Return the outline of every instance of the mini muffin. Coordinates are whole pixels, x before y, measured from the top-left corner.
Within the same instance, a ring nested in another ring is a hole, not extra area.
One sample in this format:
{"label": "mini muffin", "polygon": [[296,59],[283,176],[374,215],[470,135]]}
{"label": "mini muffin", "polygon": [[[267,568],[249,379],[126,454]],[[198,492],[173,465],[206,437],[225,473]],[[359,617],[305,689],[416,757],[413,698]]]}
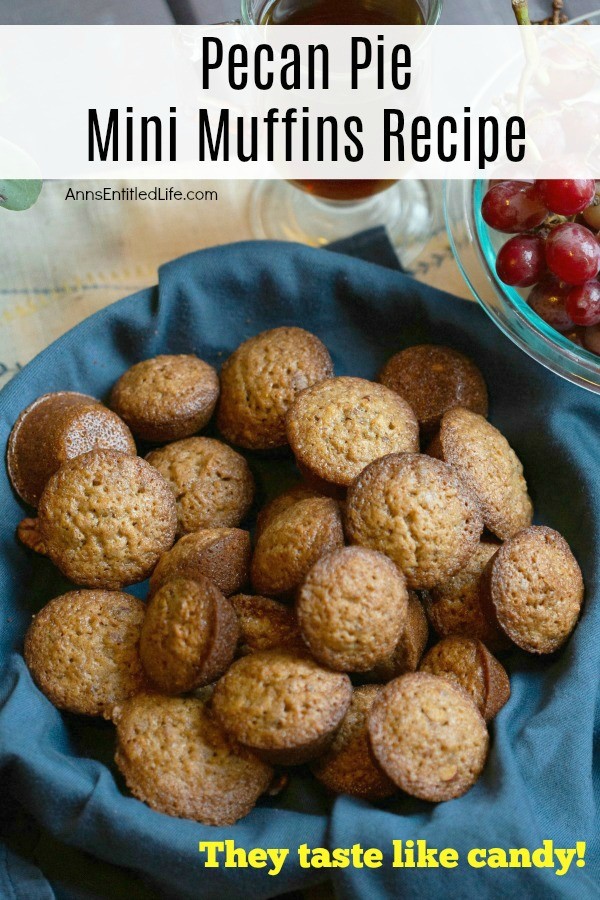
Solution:
{"label": "mini muffin", "polygon": [[452,635],[464,635],[479,639],[492,648],[501,649],[507,645],[507,639],[498,627],[483,601],[483,574],[488,562],[497,551],[499,545],[490,541],[481,541],[471,557],[460,571],[437,586],[423,593],[422,597],[427,615],[432,626],[440,637]]}
{"label": "mini muffin", "polygon": [[321,493],[303,482],[300,482],[272,499],[259,511],[256,522],[255,537],[257,540],[260,535],[272,521],[280,515],[302,500],[318,498],[323,496]]}
{"label": "mini muffin", "polygon": [[294,610],[275,600],[265,597],[240,594],[231,597],[231,602],[237,615],[241,634],[237,654],[241,656],[254,652],[279,648],[305,650],[305,646],[300,633]]}
{"label": "mini muffin", "polygon": [[521,463],[503,435],[482,416],[465,409],[455,408],[444,415],[440,427],[440,432],[429,451],[455,468],[477,498],[485,526],[501,540],[505,540],[531,523],[533,511],[532,504],[528,494]]}
{"label": "mini muffin", "polygon": [[374,667],[366,674],[367,680],[384,683],[403,674],[416,671],[425,650],[427,644],[429,632],[427,620],[423,606],[417,594],[413,591],[408,591],[407,613],[403,629],[399,640],[395,648],[389,656]]}
{"label": "mini muffin", "polygon": [[251,581],[256,592],[260,594],[290,596],[303,580],[309,570],[320,557],[342,546],[344,542],[341,515],[337,503],[329,498],[301,500],[279,516],[261,533],[256,545],[251,567]]}
{"label": "mini muffin", "polygon": [[163,692],[170,694],[184,693],[211,683],[227,669],[234,657],[239,636],[237,617],[230,602],[207,577],[199,576],[195,581],[177,578],[167,582],[155,593],[148,605],[142,628],[140,647],[140,654],[145,671],[152,683]]}
{"label": "mini muffin", "polygon": [[254,481],[248,464],[242,456],[218,440],[204,437],[191,437],[153,451],[146,456],[147,461],[159,471],[171,486],[177,500],[178,526],[179,535],[207,528],[237,527],[247,514],[252,504],[254,496]]}
{"label": "mini muffin", "polygon": [[433,587],[458,572],[475,552],[483,527],[476,501],[455,471],[444,463],[424,455],[407,453],[389,455],[370,464],[359,476],[349,490],[346,508],[346,530],[351,542],[383,552],[391,558],[405,575],[408,586],[413,589]]}
{"label": "mini muffin", "polygon": [[40,535],[49,557],[66,577],[80,586],[114,589],[145,580],[153,570],[162,554],[172,547],[175,536],[177,520],[175,500],[169,486],[156,469],[138,457],[107,450],[94,450],[69,461],[50,478],[42,495],[38,512]]}
{"label": "mini muffin", "polygon": [[422,432],[425,436],[432,436],[437,428],[444,413],[458,405],[486,417],[488,409],[488,397],[486,384],[480,371],[472,361],[461,353],[447,346],[424,344],[410,347],[394,355],[383,368],[378,379],[382,384],[395,391],[408,402],[416,413]]}
{"label": "mini muffin", "polygon": [[323,382],[301,393],[290,408],[287,420],[288,439],[301,471],[337,487],[347,487],[369,462],[391,453],[414,452],[419,448],[418,420],[408,403],[387,387],[360,378],[338,377]]}
{"label": "mini muffin", "polygon": [[211,418],[219,396],[219,380],[214,368],[196,356],[191,355],[162,355],[139,362],[126,371],[113,387],[109,405],[129,426],[135,435],[143,440],[160,442],[177,440],[193,435],[204,427]]}
{"label": "mini muffin", "polygon": [[471,788],[482,772],[487,755],[489,740],[486,725],[476,706],[464,690],[446,679],[424,672],[405,674],[386,685],[375,700],[369,714],[368,725],[372,751],[379,765],[396,785],[410,795],[432,802],[445,801],[461,796]]}
{"label": "mini muffin", "polygon": [[142,601],[128,594],[101,590],[76,590],[53,599],[34,618],[25,637],[24,657],[33,678],[40,689],[55,706],[73,713],[110,718],[113,706],[144,689],[145,680],[139,653],[140,636],[145,607]]}
{"label": "mini muffin", "polygon": [[473,638],[455,635],[443,639],[428,651],[421,663],[419,670],[447,678],[464,689],[475,703],[486,722],[490,722],[510,698],[510,683],[505,669],[494,656],[490,653],[482,642]]}
{"label": "mini muffin", "polygon": [[552,653],[566,641],[576,624],[583,600],[584,586],[581,570],[566,541],[559,533],[545,526],[532,526],[521,531],[502,545],[488,564],[484,581],[485,597],[501,628],[516,645],[531,653]]}
{"label": "mini muffin", "polygon": [[275,764],[294,765],[303,763],[319,755],[329,744],[348,709],[352,694],[351,682],[347,675],[327,670],[306,654],[283,650],[273,650],[254,653],[238,659],[216,685],[212,701],[214,711],[224,728],[237,740],[257,753],[262,758]]}
{"label": "mini muffin", "polygon": [[15,490],[24,501],[32,506],[37,507],[47,480],[67,461],[96,448],[110,449],[136,455],[136,448],[130,429],[117,415],[92,397],[74,392],[57,392],[41,396],[21,413],[10,434],[7,453],[7,462],[10,479]]}
{"label": "mini muffin", "polygon": [[324,755],[311,764],[311,770],[317,779],[329,790],[339,794],[346,794],[373,802],[385,799],[396,793],[396,786],[383,772],[375,761],[371,751],[368,737],[367,718],[373,703],[381,689],[379,685],[368,685],[354,689],[351,704],[331,745]]}
{"label": "mini muffin", "polygon": [[354,672],[366,671],[393,653],[402,633],[407,613],[408,599],[405,579],[391,560],[379,552],[359,547],[345,547],[323,557],[309,571],[298,593],[296,608],[301,633],[312,655],[324,665],[334,670]]}
{"label": "mini muffin", "polygon": [[235,528],[199,529],[180,538],[170,550],[162,555],[150,579],[150,595],[154,594],[165,582],[177,576],[194,580],[200,576],[207,576],[227,596],[239,590],[248,583],[251,554],[250,532]]}
{"label": "mini muffin", "polygon": [[227,735],[215,720],[206,703],[199,699],[166,697],[153,694],[141,694],[114,710],[118,741],[115,760],[132,794],[155,810],[171,816],[195,820],[207,825],[220,826],[232,825],[251,811],[259,797],[269,788],[274,771]]}
{"label": "mini muffin", "polygon": [[298,392],[333,375],[333,364],[327,349],[317,337],[301,328],[291,327],[280,327],[260,333],[242,343],[226,361],[221,369],[221,395],[218,412],[217,425],[223,436],[232,443],[248,449],[262,450],[284,446],[287,442],[285,420],[289,408]]}

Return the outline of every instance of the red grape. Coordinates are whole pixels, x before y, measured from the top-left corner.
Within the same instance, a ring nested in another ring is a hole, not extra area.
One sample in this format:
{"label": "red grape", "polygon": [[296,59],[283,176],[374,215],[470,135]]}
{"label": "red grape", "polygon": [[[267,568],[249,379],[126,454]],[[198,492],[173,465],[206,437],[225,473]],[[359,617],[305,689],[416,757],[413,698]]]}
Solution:
{"label": "red grape", "polygon": [[566,222],[552,229],[546,240],[546,258],[549,269],[559,279],[573,285],[582,284],[595,278],[600,268],[600,245],[594,234],[584,226],[573,222]]}
{"label": "red grape", "polygon": [[565,308],[565,301],[571,287],[559,281],[552,276],[548,276],[533,288],[528,298],[528,302],[531,307],[546,323],[560,332],[564,332],[573,328],[573,322]]}
{"label": "red grape", "polygon": [[566,309],[568,314],[576,325],[585,326],[593,326],[600,323],[600,283],[595,280],[586,282],[582,285],[571,288],[566,299]]}
{"label": "red grape", "polygon": [[591,203],[595,195],[595,181],[591,179],[580,179],[568,180],[538,180],[535,185],[541,202],[545,204],[547,208],[558,215],[571,216],[581,212]]}
{"label": "red grape", "polygon": [[505,181],[491,187],[487,192],[483,200],[481,210],[484,221],[491,227],[501,232],[510,233],[517,233],[530,230],[542,224],[549,212],[536,195],[536,187],[530,183],[519,181]]}
{"label": "red grape", "polygon": [[546,266],[544,248],[544,240],[536,235],[517,235],[507,241],[499,251],[496,262],[496,268],[498,276],[505,284],[522,287],[530,286],[538,282],[546,272]]}

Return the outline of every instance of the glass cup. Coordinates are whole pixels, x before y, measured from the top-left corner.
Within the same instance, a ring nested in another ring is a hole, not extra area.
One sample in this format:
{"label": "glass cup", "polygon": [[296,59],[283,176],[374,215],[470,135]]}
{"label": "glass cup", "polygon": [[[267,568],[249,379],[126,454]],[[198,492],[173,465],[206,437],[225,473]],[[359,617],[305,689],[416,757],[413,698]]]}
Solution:
{"label": "glass cup", "polygon": [[[408,265],[422,250],[432,234],[436,217],[436,199],[427,183],[419,180],[363,180],[258,181],[251,194],[250,216],[254,235],[260,238],[291,240],[315,246],[321,246],[359,231],[384,225],[403,265]],[[241,0],[240,22],[249,25],[290,24],[375,24],[383,26],[395,24],[417,24],[434,25],[439,21],[443,0],[366,0],[356,0],[352,5],[346,0]]]}

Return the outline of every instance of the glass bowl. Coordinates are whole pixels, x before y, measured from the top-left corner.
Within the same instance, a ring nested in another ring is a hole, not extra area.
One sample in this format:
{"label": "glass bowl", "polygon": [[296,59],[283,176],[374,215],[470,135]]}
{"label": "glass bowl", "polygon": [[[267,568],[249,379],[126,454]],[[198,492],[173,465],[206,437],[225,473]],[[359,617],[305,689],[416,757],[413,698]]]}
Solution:
{"label": "glass bowl", "polygon": [[[488,184],[484,181],[455,181],[446,181],[444,193],[444,216],[451,247],[460,271],[474,296],[503,333],[530,356],[558,375],[593,392],[600,393],[600,356],[580,347],[548,325],[530,308],[525,299],[527,293],[503,284],[496,274],[495,263],[497,252],[508,237],[489,228],[483,220],[479,210]],[[594,25],[600,24],[600,9],[568,22],[573,26],[585,20]]]}
{"label": "glass bowl", "polygon": [[490,229],[483,220],[480,212],[482,199],[487,188],[487,181],[446,181],[444,195],[444,214],[451,247],[460,271],[474,296],[502,332],[530,356],[555,373],[589,390],[600,393],[600,356],[579,346],[544,322],[528,305],[525,298],[526,293],[502,283],[495,272],[496,253],[508,237]]}

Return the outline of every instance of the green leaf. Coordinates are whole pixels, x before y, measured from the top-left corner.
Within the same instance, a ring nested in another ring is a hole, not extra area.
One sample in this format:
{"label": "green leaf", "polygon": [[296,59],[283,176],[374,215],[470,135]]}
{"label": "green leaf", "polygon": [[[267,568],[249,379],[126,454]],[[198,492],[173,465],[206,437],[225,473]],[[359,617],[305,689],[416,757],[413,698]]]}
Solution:
{"label": "green leaf", "polygon": [[0,206],[10,210],[19,211],[25,210],[34,205],[42,189],[42,180],[28,179],[30,180],[0,180]]}

